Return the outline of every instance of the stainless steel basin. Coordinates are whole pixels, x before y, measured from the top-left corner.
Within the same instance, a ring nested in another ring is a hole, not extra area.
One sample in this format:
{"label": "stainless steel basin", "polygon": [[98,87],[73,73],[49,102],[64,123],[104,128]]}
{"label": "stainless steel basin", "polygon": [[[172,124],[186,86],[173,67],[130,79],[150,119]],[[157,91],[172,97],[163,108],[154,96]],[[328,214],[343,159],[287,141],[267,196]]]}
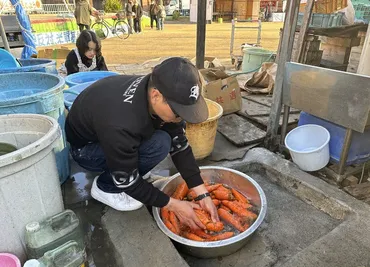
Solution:
{"label": "stainless steel basin", "polygon": [[[229,255],[235,252],[244,246],[248,241],[251,235],[255,232],[262,222],[266,214],[267,204],[266,197],[262,189],[252,178],[245,174],[235,170],[222,167],[209,166],[205,167],[201,167],[201,174],[204,181],[206,181],[226,184],[238,190],[249,197],[251,201],[259,210],[258,218],[248,230],[240,234],[229,239],[211,242],[199,242],[186,239],[173,233],[165,226],[160,217],[160,209],[153,206],[153,214],[158,226],[166,235],[179,244],[180,248],[186,253],[201,258],[210,258]],[[172,195],[176,188],[183,180],[180,174],[174,174],[160,189],[168,195]]]}

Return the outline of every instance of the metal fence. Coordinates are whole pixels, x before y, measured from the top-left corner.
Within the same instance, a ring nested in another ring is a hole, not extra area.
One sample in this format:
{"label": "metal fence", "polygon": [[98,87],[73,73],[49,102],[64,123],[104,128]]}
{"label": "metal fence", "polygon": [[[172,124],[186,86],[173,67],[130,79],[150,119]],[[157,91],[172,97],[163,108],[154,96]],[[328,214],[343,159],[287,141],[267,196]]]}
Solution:
{"label": "metal fence", "polygon": [[50,14],[58,14],[69,13],[73,13],[75,9],[75,5],[73,4],[66,4],[68,5],[62,4],[42,4],[43,10],[37,13]]}

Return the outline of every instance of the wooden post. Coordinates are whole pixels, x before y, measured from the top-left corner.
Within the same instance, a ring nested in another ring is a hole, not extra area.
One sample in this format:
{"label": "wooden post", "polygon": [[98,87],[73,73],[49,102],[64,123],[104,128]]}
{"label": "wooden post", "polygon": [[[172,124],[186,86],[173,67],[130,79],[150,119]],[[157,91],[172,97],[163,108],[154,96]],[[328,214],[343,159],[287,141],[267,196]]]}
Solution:
{"label": "wooden post", "polygon": [[198,69],[202,69],[204,68],[205,48],[205,44],[206,22],[206,18],[207,0],[198,0],[197,7],[197,33],[196,54],[196,65]]}
{"label": "wooden post", "polygon": [[[302,54],[303,46],[306,34],[308,30],[312,15],[314,0],[308,0],[306,4],[305,10],[298,38],[297,42],[296,51],[292,58],[292,61],[299,62],[300,58]],[[295,35],[291,37],[294,39]]]}
{"label": "wooden post", "polygon": [[283,80],[285,67],[285,63],[290,61],[291,57],[294,38],[290,34],[295,31],[291,28],[295,28],[298,14],[299,8],[300,0],[290,0],[288,3],[288,11],[286,14],[287,18],[286,18],[284,23],[283,32],[279,57],[278,61],[278,65],[274,89],[271,109],[270,113],[269,120],[267,127],[267,132],[264,144],[269,150],[274,150],[277,144],[276,139],[279,126],[279,122],[281,113],[282,103],[282,98]]}
{"label": "wooden post", "polygon": [[0,15],[0,35],[2,39],[2,41],[4,45],[5,51],[6,49],[9,53],[10,51],[10,49],[8,41],[6,36],[5,29],[4,29],[1,17]]}
{"label": "wooden post", "polygon": [[365,40],[360,58],[359,64],[357,72],[359,74],[367,75],[370,76],[370,59],[369,61],[370,53],[370,23],[367,30],[367,31]]}
{"label": "wooden post", "polygon": [[230,48],[230,54],[232,60],[233,57],[233,49],[234,45],[235,31],[235,21],[236,20],[232,19],[232,24],[231,22],[232,26],[231,33]]}

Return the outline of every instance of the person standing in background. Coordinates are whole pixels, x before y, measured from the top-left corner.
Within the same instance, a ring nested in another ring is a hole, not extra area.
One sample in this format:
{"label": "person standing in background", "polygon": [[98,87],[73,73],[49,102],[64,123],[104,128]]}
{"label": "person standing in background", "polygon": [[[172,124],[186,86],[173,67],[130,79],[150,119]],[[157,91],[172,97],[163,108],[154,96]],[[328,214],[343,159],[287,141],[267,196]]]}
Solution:
{"label": "person standing in background", "polygon": [[134,29],[137,34],[141,33],[141,22],[142,12],[142,8],[137,2],[137,0],[134,0],[134,3],[132,7],[132,11],[134,14],[133,13],[134,19]]}
{"label": "person standing in background", "polygon": [[90,30],[90,26],[91,20],[90,16],[93,15],[94,11],[94,9],[92,8],[87,0],[76,0],[76,7],[74,13],[74,15],[76,19],[77,24],[79,27],[80,32],[82,32],[86,27],[86,30]]}
{"label": "person standing in background", "polygon": [[126,6],[126,18],[127,16],[128,23],[130,27],[130,32],[132,35],[133,31],[133,13],[132,6],[133,8],[132,0],[128,0],[128,2]]}
{"label": "person standing in background", "polygon": [[166,13],[165,9],[163,5],[163,1],[161,0],[160,1],[158,7],[158,11],[157,15],[158,19],[158,28],[159,30],[163,30],[164,26],[164,21],[166,17]]}
{"label": "person standing in background", "polygon": [[158,22],[157,13],[158,15],[158,6],[155,0],[152,0],[152,2],[150,6],[150,25],[152,30],[153,28],[153,23],[155,20],[156,24],[156,28],[159,29]]}

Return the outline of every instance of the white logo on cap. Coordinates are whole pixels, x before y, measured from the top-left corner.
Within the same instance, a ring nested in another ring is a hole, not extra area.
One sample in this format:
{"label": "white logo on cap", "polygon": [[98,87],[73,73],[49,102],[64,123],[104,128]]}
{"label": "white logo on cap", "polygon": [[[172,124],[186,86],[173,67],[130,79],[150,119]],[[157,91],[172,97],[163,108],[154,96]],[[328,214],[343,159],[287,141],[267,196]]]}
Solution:
{"label": "white logo on cap", "polygon": [[189,98],[193,98],[198,99],[199,95],[199,87],[200,86],[197,85],[193,86],[190,90],[190,94]]}

